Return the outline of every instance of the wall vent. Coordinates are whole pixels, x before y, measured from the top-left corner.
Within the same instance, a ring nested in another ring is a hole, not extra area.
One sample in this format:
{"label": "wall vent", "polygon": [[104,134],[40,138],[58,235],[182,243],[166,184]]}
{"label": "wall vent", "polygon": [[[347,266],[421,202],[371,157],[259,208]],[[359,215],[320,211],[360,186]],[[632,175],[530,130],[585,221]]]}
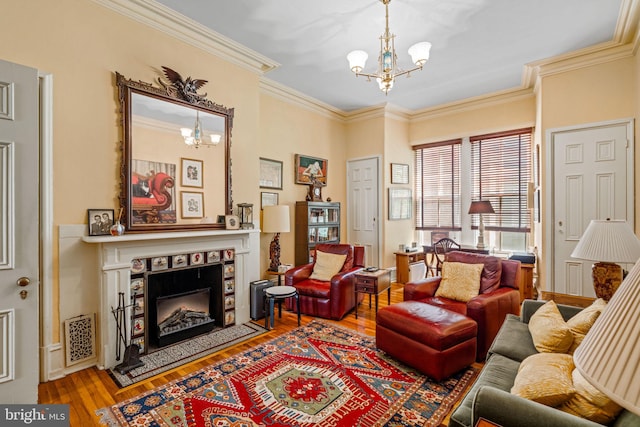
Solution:
{"label": "wall vent", "polygon": [[95,314],[81,315],[64,321],[65,339],[66,365],[70,366],[96,357],[95,344]]}

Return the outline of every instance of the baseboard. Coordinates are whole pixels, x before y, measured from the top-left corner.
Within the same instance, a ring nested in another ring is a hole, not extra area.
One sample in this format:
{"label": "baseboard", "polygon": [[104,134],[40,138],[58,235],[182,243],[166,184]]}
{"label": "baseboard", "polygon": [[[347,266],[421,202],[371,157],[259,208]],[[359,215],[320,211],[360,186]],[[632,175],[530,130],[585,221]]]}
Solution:
{"label": "baseboard", "polygon": [[62,378],[66,375],[64,364],[65,357],[62,345],[59,343],[52,344],[40,348],[41,362],[41,376],[40,381],[45,382]]}
{"label": "baseboard", "polygon": [[559,304],[571,305],[581,307],[587,307],[593,303],[594,298],[573,295],[558,293],[542,291],[542,295],[541,299],[547,301],[552,300]]}

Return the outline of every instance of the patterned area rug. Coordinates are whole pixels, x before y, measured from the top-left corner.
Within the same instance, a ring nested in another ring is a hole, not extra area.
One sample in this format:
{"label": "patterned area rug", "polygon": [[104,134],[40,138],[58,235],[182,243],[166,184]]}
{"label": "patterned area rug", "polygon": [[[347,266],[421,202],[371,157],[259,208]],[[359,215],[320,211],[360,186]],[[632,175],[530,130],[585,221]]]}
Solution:
{"label": "patterned area rug", "polygon": [[261,326],[248,322],[249,323],[214,330],[206,334],[194,338],[184,343],[177,343],[146,355],[140,356],[145,365],[134,369],[123,375],[114,370],[109,370],[110,375],[120,387],[125,387],[146,379],[205,356],[224,349],[241,342],[268,332]]}
{"label": "patterned area rug", "polygon": [[346,427],[359,426],[438,426],[477,374],[475,369],[469,368],[439,383],[391,359],[375,348],[375,338],[360,335],[353,331],[320,321],[313,321],[307,325],[162,387],[109,407],[97,410],[101,423],[113,426],[295,426],[303,427],[322,426]]}

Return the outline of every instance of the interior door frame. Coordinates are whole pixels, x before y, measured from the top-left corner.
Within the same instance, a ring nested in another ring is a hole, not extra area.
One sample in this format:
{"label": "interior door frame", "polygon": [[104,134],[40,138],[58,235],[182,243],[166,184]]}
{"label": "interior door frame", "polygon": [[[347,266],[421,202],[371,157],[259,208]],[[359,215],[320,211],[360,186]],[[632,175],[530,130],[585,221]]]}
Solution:
{"label": "interior door frame", "polygon": [[545,288],[546,292],[556,293],[555,279],[552,273],[555,269],[555,228],[556,220],[553,205],[555,194],[555,178],[554,174],[555,166],[554,151],[555,135],[572,131],[587,130],[594,128],[625,125],[627,132],[627,196],[627,221],[635,232],[635,206],[634,199],[635,187],[634,118],[626,118],[547,129],[545,135],[546,148],[545,152],[546,160],[544,187],[548,191],[544,191],[544,210],[543,232],[544,240],[547,244],[543,248],[545,264],[544,272],[545,282],[551,286]]}
{"label": "interior door frame", "polygon": [[[349,176],[350,164],[357,161],[370,160],[375,160],[377,165],[377,174],[376,193],[375,195],[378,202],[376,204],[376,224],[375,231],[377,235],[378,254],[377,255],[376,265],[382,265],[383,243],[381,238],[382,234],[382,224],[381,217],[382,213],[381,190],[383,183],[383,178],[381,173],[382,155],[372,155],[348,159],[346,163],[347,189],[346,187],[347,201],[347,209],[350,205],[351,183]],[[351,222],[350,216],[347,212],[347,219],[346,223],[347,227],[347,241],[352,243]]]}

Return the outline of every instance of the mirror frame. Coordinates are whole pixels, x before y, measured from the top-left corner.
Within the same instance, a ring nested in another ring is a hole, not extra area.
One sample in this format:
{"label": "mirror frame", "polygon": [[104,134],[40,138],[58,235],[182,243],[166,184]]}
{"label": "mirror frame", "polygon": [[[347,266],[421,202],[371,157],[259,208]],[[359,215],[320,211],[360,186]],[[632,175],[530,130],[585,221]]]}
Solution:
{"label": "mirror frame", "polygon": [[226,224],[215,222],[211,223],[167,224],[133,224],[132,182],[132,150],[135,143],[132,139],[132,94],[136,93],[153,98],[221,116],[225,119],[225,130],[224,139],[217,147],[224,147],[225,181],[224,185],[225,207],[225,215],[232,214],[231,159],[230,153],[231,147],[231,134],[233,125],[234,109],[225,107],[206,99],[204,95],[199,95],[194,91],[185,93],[180,91],[174,83],[164,81],[158,77],[159,87],[155,87],[152,83],[131,80],[116,72],[116,82],[119,96],[122,136],[121,146],[120,187],[119,199],[121,210],[120,221],[124,226],[126,232],[157,232],[211,229],[224,229]]}

